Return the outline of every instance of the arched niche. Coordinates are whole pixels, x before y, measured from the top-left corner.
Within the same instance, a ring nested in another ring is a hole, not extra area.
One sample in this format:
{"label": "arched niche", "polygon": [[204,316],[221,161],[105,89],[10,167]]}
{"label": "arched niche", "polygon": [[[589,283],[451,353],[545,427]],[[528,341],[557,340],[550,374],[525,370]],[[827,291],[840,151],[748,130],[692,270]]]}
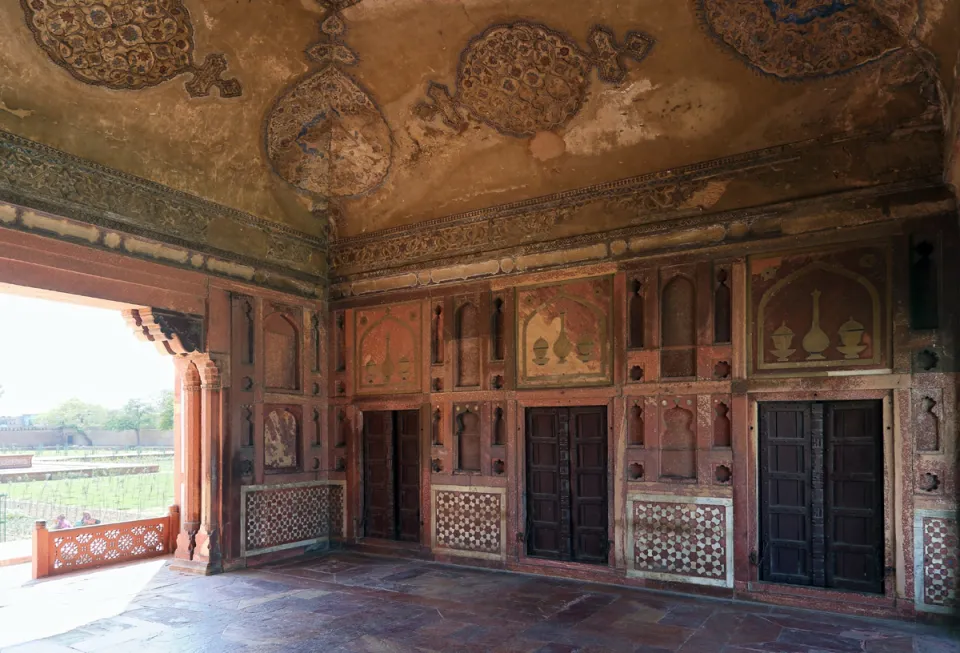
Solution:
{"label": "arched niche", "polygon": [[263,327],[264,335],[264,352],[265,386],[270,389],[294,391],[298,390],[300,385],[299,380],[300,341],[298,328],[287,314],[280,312],[274,312],[265,318]]}
{"label": "arched niche", "polygon": [[663,412],[663,429],[661,439],[660,462],[660,475],[662,481],[688,481],[697,479],[696,440],[696,435],[694,431],[694,414],[689,399],[684,407],[678,403]]}
{"label": "arched niche", "polygon": [[780,279],[763,293],[758,304],[755,318],[756,332],[756,363],[758,369],[784,369],[810,367],[836,367],[877,365],[883,362],[886,334],[881,294],[876,286],[864,275],[841,266],[821,261],[814,261]]}
{"label": "arched niche", "polygon": [[683,275],[676,275],[664,286],[661,295],[661,375],[666,378],[677,377],[691,377],[696,375],[696,288],[693,280]]}
{"label": "arched niche", "polygon": [[465,410],[457,416],[457,452],[458,470],[463,471],[474,471],[479,472],[481,468],[481,437],[480,418],[478,414],[471,410]]}
{"label": "arched niche", "polygon": [[480,385],[480,329],[479,312],[475,304],[471,302],[467,302],[458,309],[456,315],[456,353],[457,387],[475,387]]}

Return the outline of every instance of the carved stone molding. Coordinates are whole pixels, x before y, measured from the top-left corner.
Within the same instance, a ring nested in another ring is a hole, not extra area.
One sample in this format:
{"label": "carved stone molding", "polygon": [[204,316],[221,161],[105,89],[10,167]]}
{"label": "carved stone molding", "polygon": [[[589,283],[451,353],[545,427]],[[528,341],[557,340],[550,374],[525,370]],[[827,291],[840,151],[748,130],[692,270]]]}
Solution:
{"label": "carved stone molding", "polygon": [[[22,137],[0,130],[0,200],[73,220],[102,229],[111,230],[209,254],[243,265],[274,270],[323,284],[325,275],[322,263],[327,247],[327,236],[316,236],[138,177],[94,163]],[[222,240],[214,242],[210,225],[219,225],[217,232],[224,230],[224,222],[228,231],[242,230],[244,238],[231,243],[232,250],[223,250]]]}
{"label": "carved stone molding", "polygon": [[757,251],[770,247],[769,242],[787,236],[823,233],[835,234],[838,228],[854,229],[863,226],[916,218],[950,214],[956,210],[956,201],[936,177],[849,192],[834,196],[719,214],[691,216],[605,232],[567,238],[487,253],[477,253],[389,270],[339,277],[330,288],[331,299],[339,299],[409,289],[424,288],[479,279],[535,272],[565,267],[606,263],[624,263],[637,258],[703,248],[736,247],[738,252]]}
{"label": "carved stone molding", "polygon": [[[525,251],[541,243],[557,240],[556,229],[578,223],[592,222],[589,216],[602,215],[606,224],[622,229],[655,226],[667,219],[697,221],[715,205],[731,182],[757,177],[760,169],[806,167],[802,157],[815,156],[832,148],[850,148],[854,142],[864,146],[896,142],[903,137],[900,133],[875,132],[833,136],[772,147],[687,166],[661,171],[518,202],[457,214],[413,224],[335,240],[332,244],[330,263],[334,278],[339,281],[363,275],[386,274],[416,268],[427,262],[434,264],[474,257],[480,252],[503,252],[513,248]],[[938,155],[919,156],[898,179],[918,179],[942,174],[942,161]],[[589,234],[577,237],[594,243],[604,240],[605,234]],[[938,131],[940,126],[916,126],[915,132]],[[894,180],[877,181],[878,188]]]}
{"label": "carved stone molding", "polygon": [[202,317],[147,307],[123,310],[122,315],[140,339],[153,343],[163,353],[175,356],[187,356],[205,351],[204,334],[204,321]]}

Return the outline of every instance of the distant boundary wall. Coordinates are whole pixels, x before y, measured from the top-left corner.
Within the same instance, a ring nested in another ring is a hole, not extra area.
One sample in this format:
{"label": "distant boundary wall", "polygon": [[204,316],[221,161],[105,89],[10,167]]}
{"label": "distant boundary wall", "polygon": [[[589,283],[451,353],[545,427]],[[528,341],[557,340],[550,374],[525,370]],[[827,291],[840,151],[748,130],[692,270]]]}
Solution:
{"label": "distant boundary wall", "polygon": [[[86,438],[73,429],[53,429],[51,430],[0,430],[0,447],[5,448],[17,447],[31,449],[39,446],[50,447],[66,445],[104,447],[133,447],[137,445],[136,432],[132,430],[119,431],[97,430],[84,430]],[[170,447],[174,445],[173,430],[142,429],[141,432],[140,445],[147,447],[163,446]]]}

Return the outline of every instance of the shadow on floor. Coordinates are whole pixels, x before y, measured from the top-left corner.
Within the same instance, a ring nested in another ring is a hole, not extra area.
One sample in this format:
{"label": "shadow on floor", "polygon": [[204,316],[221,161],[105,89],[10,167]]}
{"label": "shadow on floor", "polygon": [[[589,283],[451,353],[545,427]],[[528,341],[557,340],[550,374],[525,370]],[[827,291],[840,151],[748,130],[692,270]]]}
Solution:
{"label": "shadow on floor", "polygon": [[[32,610],[41,611],[32,626],[19,623],[14,630],[25,644],[2,649],[10,652],[73,653],[78,651],[169,652],[362,652],[399,653],[417,651],[458,652],[513,652],[748,653],[960,653],[960,636],[945,629],[909,623],[872,620],[744,603],[670,596],[638,590],[337,552],[322,558],[212,577],[195,577],[172,572],[160,561],[15,587],[0,603],[0,647],[6,626]],[[46,621],[52,613],[41,605],[45,596],[57,604],[46,606],[76,617],[80,623],[51,632]]]}

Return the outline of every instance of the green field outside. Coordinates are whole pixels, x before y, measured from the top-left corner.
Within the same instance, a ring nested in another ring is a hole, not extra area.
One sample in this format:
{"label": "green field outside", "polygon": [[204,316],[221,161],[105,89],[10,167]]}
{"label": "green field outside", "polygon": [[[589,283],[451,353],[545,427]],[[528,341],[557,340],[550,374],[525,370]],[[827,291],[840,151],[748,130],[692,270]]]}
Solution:
{"label": "green field outside", "polygon": [[64,514],[70,522],[77,522],[85,510],[104,523],[137,519],[163,515],[173,502],[173,459],[167,458],[158,462],[145,460],[143,464],[159,464],[159,473],[10,483],[0,484],[0,495],[6,494],[7,516],[5,539],[9,541],[29,538],[34,520],[46,520],[50,528],[59,514]]}

